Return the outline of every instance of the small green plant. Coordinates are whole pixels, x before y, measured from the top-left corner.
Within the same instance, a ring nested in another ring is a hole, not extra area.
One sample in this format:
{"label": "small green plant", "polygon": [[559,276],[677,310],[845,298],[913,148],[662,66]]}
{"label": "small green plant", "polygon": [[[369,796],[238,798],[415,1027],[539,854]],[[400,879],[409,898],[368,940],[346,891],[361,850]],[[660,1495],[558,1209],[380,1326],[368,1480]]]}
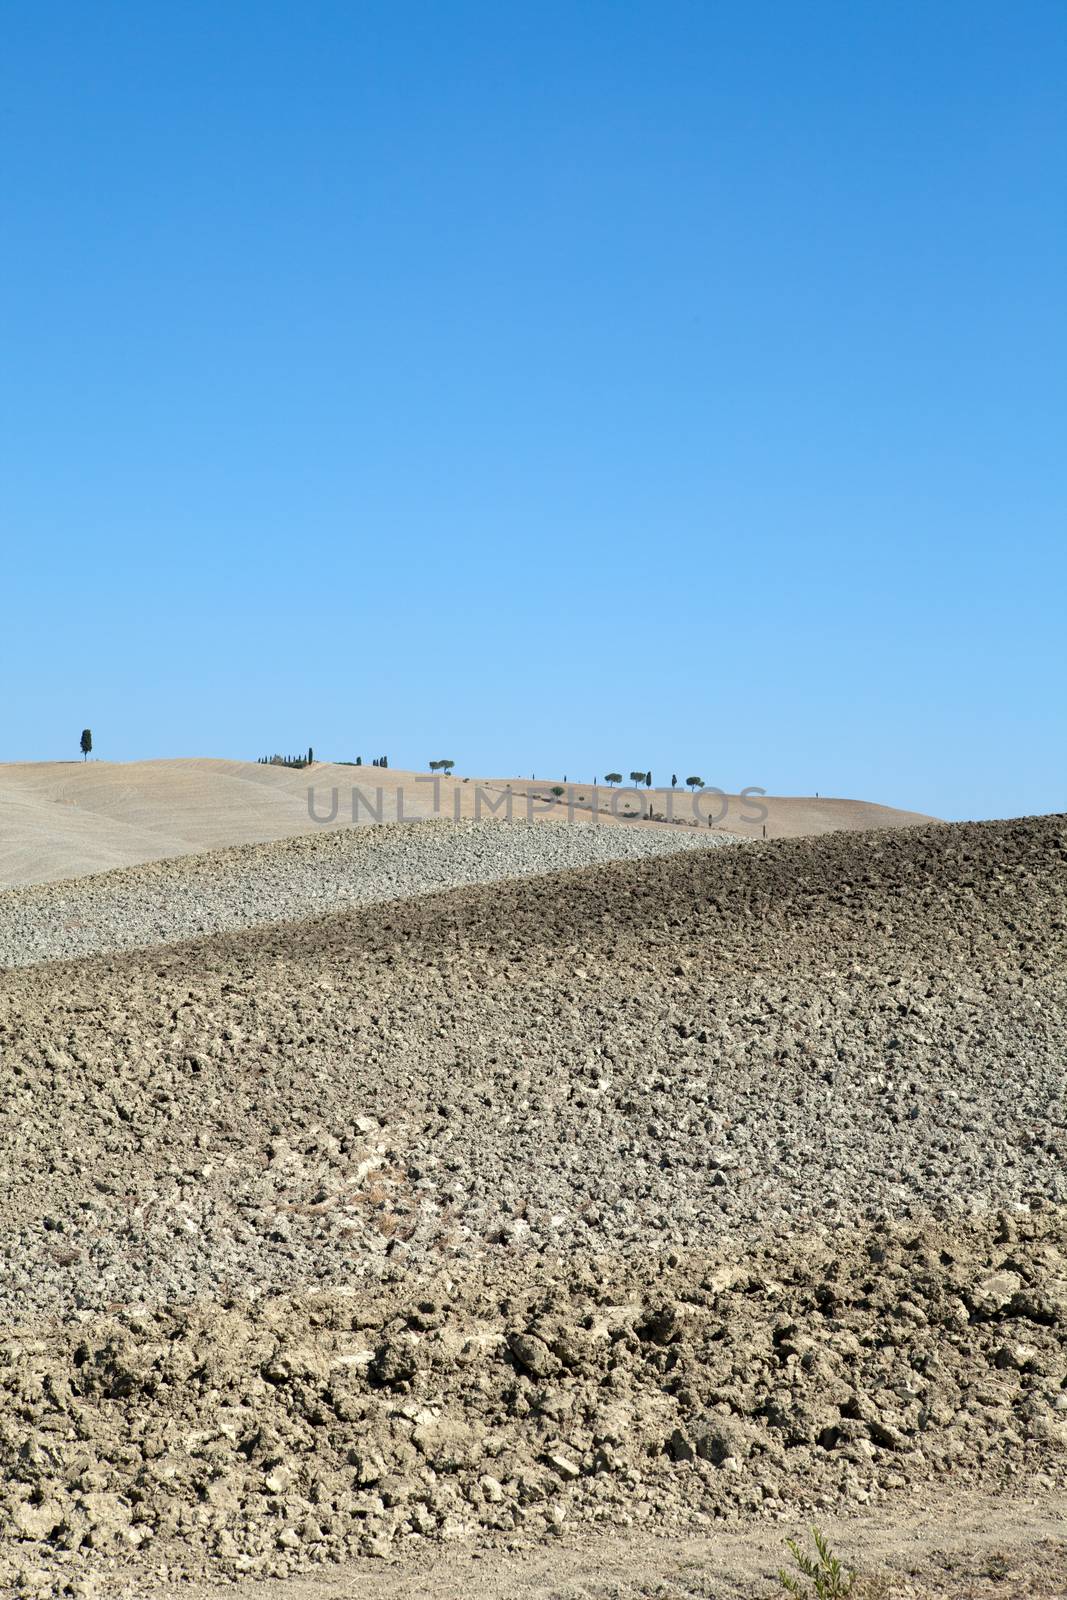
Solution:
{"label": "small green plant", "polygon": [[796,1600],[843,1600],[851,1594],[856,1581],[855,1570],[845,1568],[831,1550],[828,1541],[818,1528],[813,1526],[811,1531],[816,1553],[814,1558],[803,1551],[794,1539],[786,1542],[799,1576],[780,1568],[778,1576],[784,1590]]}
{"label": "small green plant", "polygon": [[565,791],[563,787],[558,785],[552,787],[551,792],[556,798],[558,800],[564,795]]}

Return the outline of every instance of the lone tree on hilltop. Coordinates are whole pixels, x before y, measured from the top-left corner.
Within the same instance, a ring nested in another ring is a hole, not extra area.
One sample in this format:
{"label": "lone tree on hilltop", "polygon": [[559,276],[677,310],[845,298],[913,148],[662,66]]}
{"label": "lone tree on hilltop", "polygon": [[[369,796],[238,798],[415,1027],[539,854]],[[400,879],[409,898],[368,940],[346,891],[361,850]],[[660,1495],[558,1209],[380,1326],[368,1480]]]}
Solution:
{"label": "lone tree on hilltop", "polygon": [[92,750],[92,737],[91,730],[87,728],[82,731],[80,741],[80,748],[83,755],[83,760],[86,760],[88,755]]}
{"label": "lone tree on hilltop", "polygon": [[686,785],[692,790],[701,789],[704,787],[704,780],[699,776],[694,775],[686,778]]}
{"label": "lone tree on hilltop", "polygon": [[652,787],[652,772],[648,771],[645,775],[645,779],[646,787]]}
{"label": "lone tree on hilltop", "polygon": [[673,789],[677,787],[678,780],[676,774],[672,774],[671,784]]}
{"label": "lone tree on hilltop", "polygon": [[309,746],[307,754],[307,764],[308,766],[312,765],[314,760],[313,747]]}
{"label": "lone tree on hilltop", "polygon": [[635,785],[639,785],[645,781],[646,777],[646,773],[642,771],[631,771],[630,776],[631,783]]}
{"label": "lone tree on hilltop", "polygon": [[605,773],[604,781],[610,786],[614,786],[622,781],[622,774],[615,772]]}

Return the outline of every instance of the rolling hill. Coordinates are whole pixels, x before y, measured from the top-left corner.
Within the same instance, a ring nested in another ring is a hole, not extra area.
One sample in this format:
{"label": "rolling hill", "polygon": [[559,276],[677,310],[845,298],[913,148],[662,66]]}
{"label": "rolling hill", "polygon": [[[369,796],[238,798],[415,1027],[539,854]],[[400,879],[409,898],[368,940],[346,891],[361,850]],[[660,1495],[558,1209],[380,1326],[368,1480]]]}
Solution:
{"label": "rolling hill", "polygon": [[[159,859],[250,843],[261,843],[352,823],[352,788],[357,784],[366,798],[356,808],[359,823],[433,816],[436,791],[427,773],[323,763],[304,770],[218,759],[192,758],[121,763],[87,762],[0,764],[0,887],[65,879]],[[789,837],[818,835],[833,831],[906,826],[934,820],[919,814],[856,800],[801,797],[765,797],[766,819],[755,820],[753,805],[730,796],[726,814],[716,825],[726,831],[752,837]],[[440,778],[436,793],[441,816],[502,815],[510,797],[516,815],[566,815],[568,802],[555,803],[550,791],[556,779]],[[683,823],[623,817],[627,808],[636,811],[635,799],[600,787],[597,821],[612,826],[663,828]],[[692,799],[686,792],[642,791],[642,808],[664,818],[671,803],[685,825],[693,826]],[[571,784],[575,820],[592,820],[590,787]],[[327,825],[309,816],[308,791],[314,785],[316,816],[330,815],[335,787],[338,792],[337,820]],[[717,803],[710,795],[703,800],[702,827]]]}

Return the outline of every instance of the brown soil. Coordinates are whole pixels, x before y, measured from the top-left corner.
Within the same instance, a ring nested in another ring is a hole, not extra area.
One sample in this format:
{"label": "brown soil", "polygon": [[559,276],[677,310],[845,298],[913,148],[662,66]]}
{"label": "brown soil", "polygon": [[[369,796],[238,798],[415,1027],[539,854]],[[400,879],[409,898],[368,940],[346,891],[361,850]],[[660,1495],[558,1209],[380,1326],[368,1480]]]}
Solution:
{"label": "brown soil", "polygon": [[1053,1594],[1063,1565],[1051,1506],[1067,1487],[1067,1223],[1063,1095],[1067,826],[1051,819],[776,843],[472,889],[290,927],[5,974],[0,1009],[7,1177],[0,1198],[8,1324],[0,1350],[3,1569],[19,1594],[51,1593],[96,1576],[110,1595],[216,1575],[267,1581],[366,1557],[380,1574],[366,1593],[714,1594],[764,1575],[783,1531],[837,1517],[844,1555],[868,1569],[903,1558],[917,1504],[960,1509],[994,1498],[993,1542],[935,1522],[960,1563],[959,1588],[938,1590],[929,1523],[920,1541],[923,1593],[1005,1593],[999,1553],[1021,1592]]}
{"label": "brown soil", "polygon": [[[786,1538],[811,1551],[810,1526],[787,1517],[774,1527],[750,1521],[707,1537],[652,1536],[635,1532],[577,1538],[565,1531],[546,1546],[515,1554],[428,1551],[424,1557],[388,1563],[367,1559],[325,1568],[311,1578],[246,1580],[224,1585],[189,1583],[163,1586],[168,1600],[350,1600],[469,1600],[744,1600],[784,1600],[778,1570],[791,1565]],[[962,1493],[897,1497],[881,1511],[820,1517],[820,1528],[843,1563],[857,1573],[853,1600],[1062,1600],[1067,1593],[1067,1510],[1061,1497]]]}

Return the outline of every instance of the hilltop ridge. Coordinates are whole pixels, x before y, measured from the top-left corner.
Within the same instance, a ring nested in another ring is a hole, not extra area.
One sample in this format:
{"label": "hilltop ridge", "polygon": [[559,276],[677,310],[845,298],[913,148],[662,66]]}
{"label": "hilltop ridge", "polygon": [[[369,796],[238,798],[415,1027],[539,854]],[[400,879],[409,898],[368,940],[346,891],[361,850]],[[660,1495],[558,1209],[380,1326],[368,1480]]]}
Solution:
{"label": "hilltop ridge", "polygon": [[[315,786],[317,815],[329,816],[334,788],[338,790],[337,826],[352,825],[352,787],[359,786],[368,801],[357,808],[360,823],[369,823],[381,788],[381,820],[412,819],[432,817],[436,795],[443,817],[475,818],[507,804],[509,792],[518,815],[567,815],[567,803],[552,804],[551,788],[563,779],[439,776],[436,791],[430,773],[323,762],[302,769],[209,758],[178,758],[122,763],[72,761],[0,764],[0,887],[73,878],[150,861],[244,844],[261,843],[317,831],[325,825],[309,817],[308,788]],[[816,836],[830,831],[909,826],[937,819],[852,798],[762,797],[767,837]],[[693,824],[692,797],[681,788],[672,798],[676,813],[685,823],[616,819],[628,805],[623,795],[600,786],[598,823],[659,829]],[[762,838],[764,824],[753,807],[734,796],[716,827],[745,837]],[[575,819],[591,820],[591,785],[570,784]],[[665,816],[671,790],[642,790],[643,808]],[[701,827],[717,802],[710,795],[701,800]]]}

